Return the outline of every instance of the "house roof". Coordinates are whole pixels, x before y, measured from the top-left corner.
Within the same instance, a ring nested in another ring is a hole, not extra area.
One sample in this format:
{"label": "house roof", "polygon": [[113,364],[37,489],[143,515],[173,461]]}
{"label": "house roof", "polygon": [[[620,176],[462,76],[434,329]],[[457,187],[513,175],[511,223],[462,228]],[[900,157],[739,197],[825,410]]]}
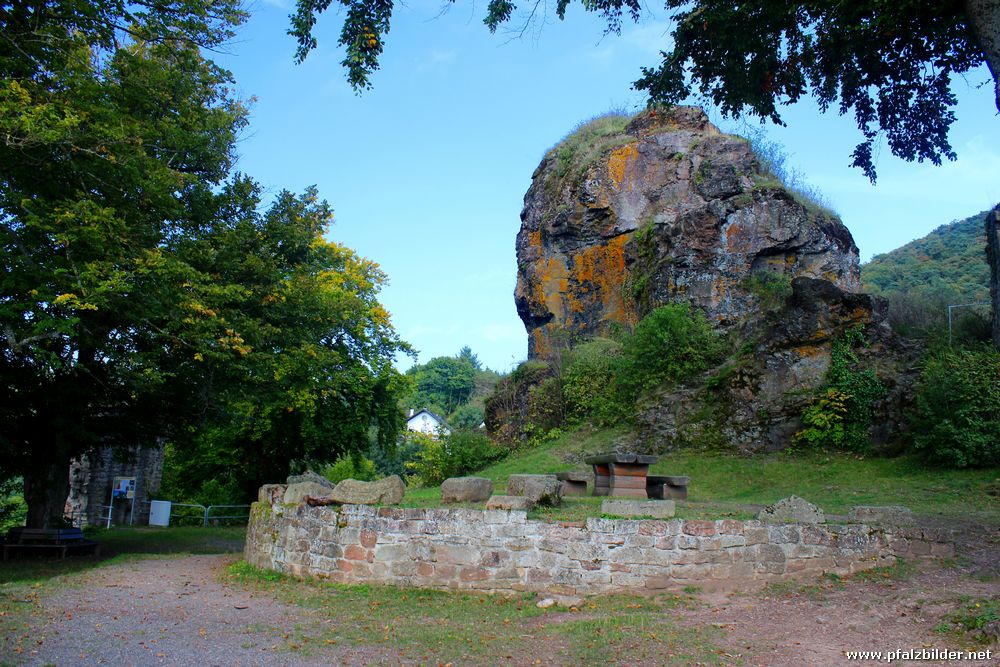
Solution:
{"label": "house roof", "polygon": [[407,422],[414,419],[423,413],[427,414],[436,420],[436,421],[445,426],[448,427],[448,425],[444,419],[435,413],[425,408],[422,408],[411,416],[407,418]]}

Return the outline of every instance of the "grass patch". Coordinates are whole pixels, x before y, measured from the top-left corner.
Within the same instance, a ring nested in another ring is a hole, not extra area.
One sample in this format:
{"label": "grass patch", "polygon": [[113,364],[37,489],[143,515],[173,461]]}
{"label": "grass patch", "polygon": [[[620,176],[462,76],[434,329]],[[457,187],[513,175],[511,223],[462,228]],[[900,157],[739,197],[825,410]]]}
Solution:
{"label": "grass patch", "polygon": [[979,644],[989,644],[996,640],[997,636],[987,631],[987,626],[1000,622],[1000,597],[983,597],[975,598],[966,596],[961,598],[959,606],[953,611],[945,615],[940,623],[935,627],[935,631],[942,634],[948,634],[961,639],[970,640]]}
{"label": "grass patch", "polygon": [[892,565],[873,568],[855,573],[852,578],[859,581],[887,583],[906,580],[912,577],[916,572],[916,566],[898,557]]}
{"label": "grass patch", "polygon": [[[751,518],[752,512],[740,509],[739,505],[768,505],[793,494],[813,502],[831,514],[846,514],[855,505],[905,505],[921,516],[958,518],[990,524],[1000,523],[1000,497],[990,494],[1000,473],[1000,468],[952,470],[929,468],[913,457],[885,458],[844,453],[802,452],[761,454],[750,457],[727,452],[686,449],[664,456],[650,468],[650,475],[690,475],[689,502],[677,502],[678,518]],[[573,470],[590,471],[590,467],[581,461],[585,455],[613,449],[616,440],[627,435],[627,430],[584,427],[564,433],[551,443],[515,454],[475,474],[494,481],[494,493],[503,494],[508,475],[518,473],[546,474]],[[569,497],[562,508],[537,508],[530,516],[555,521],[573,521],[600,515],[600,497]],[[413,507],[441,507],[439,487],[408,489],[403,505]],[[481,509],[482,503],[456,505]]]}
{"label": "grass patch", "polygon": [[302,653],[316,652],[322,647],[385,649],[400,661],[433,664],[495,664],[512,660],[513,664],[533,664],[536,659],[563,664],[605,664],[616,655],[636,661],[640,656],[670,664],[718,663],[715,629],[692,629],[677,627],[669,611],[692,602],[687,598],[669,595],[651,598],[616,595],[588,599],[581,607],[538,609],[534,592],[513,596],[491,595],[476,592],[442,591],[371,585],[346,586],[314,578],[298,579],[257,569],[242,561],[231,566],[223,578],[229,586],[272,593],[286,603],[315,611],[316,623],[301,627],[285,641],[287,650]]}

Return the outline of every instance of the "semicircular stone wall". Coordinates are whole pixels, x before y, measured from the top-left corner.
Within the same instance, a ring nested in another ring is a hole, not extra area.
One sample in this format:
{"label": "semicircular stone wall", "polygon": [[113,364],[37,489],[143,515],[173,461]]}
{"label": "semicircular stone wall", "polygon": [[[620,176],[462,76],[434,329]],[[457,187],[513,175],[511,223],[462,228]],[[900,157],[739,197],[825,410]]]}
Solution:
{"label": "semicircular stone wall", "polygon": [[419,509],[360,506],[318,507],[261,503],[253,504],[244,556],[251,565],[299,576],[319,576],[343,583],[374,583],[437,588],[474,589],[499,592],[536,591],[568,595],[583,595],[621,591],[644,592],[694,585],[715,588],[751,588],[785,578],[829,572],[845,574],[891,562],[892,557],[947,556],[954,552],[948,533],[912,527],[880,527],[864,524],[765,524],[758,521],[722,520],[619,520],[591,518],[585,522],[557,523],[528,520],[524,511],[449,509]]}

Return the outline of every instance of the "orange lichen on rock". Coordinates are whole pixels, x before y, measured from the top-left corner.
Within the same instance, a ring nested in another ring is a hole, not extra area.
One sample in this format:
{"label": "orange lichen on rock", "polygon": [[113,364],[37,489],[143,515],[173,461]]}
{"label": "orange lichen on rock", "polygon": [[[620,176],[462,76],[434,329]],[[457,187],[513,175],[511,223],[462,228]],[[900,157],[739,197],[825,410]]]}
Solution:
{"label": "orange lichen on rock", "polygon": [[[615,189],[621,189],[622,185],[625,181],[626,171],[630,164],[634,164],[638,156],[638,146],[637,142],[633,142],[624,145],[614,150],[609,157],[607,165],[608,176],[612,183]],[[628,185],[631,190],[631,180]]]}

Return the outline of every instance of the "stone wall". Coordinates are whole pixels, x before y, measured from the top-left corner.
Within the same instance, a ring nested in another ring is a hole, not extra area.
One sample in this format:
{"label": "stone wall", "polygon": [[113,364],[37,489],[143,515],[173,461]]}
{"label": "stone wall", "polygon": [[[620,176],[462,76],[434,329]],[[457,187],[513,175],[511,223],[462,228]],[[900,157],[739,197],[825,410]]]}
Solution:
{"label": "stone wall", "polygon": [[[80,517],[83,526],[101,524],[102,506],[108,504],[114,476],[136,477],[136,492],[133,520],[134,525],[145,525],[148,520],[148,502],[160,488],[164,458],[164,447],[162,443],[154,447],[134,448],[125,455],[120,453],[116,459],[116,451],[112,448],[104,448],[93,451],[73,461],[70,467],[70,492],[67,501],[67,513]],[[120,525],[129,523],[132,508],[129,502],[116,501],[112,524]]]}
{"label": "stone wall", "polygon": [[566,595],[581,595],[625,590],[639,592],[698,585],[704,588],[750,588],[785,578],[829,572],[844,574],[891,562],[891,557],[946,556],[954,551],[945,534],[912,527],[884,529],[864,524],[765,524],[758,521],[632,520],[589,519],[584,523],[551,523],[528,520],[524,511],[378,508],[366,506],[320,507],[253,504],[245,551],[245,559],[254,566],[301,576],[321,576],[343,583],[375,582],[405,586],[468,589],[504,592],[537,591]]}

